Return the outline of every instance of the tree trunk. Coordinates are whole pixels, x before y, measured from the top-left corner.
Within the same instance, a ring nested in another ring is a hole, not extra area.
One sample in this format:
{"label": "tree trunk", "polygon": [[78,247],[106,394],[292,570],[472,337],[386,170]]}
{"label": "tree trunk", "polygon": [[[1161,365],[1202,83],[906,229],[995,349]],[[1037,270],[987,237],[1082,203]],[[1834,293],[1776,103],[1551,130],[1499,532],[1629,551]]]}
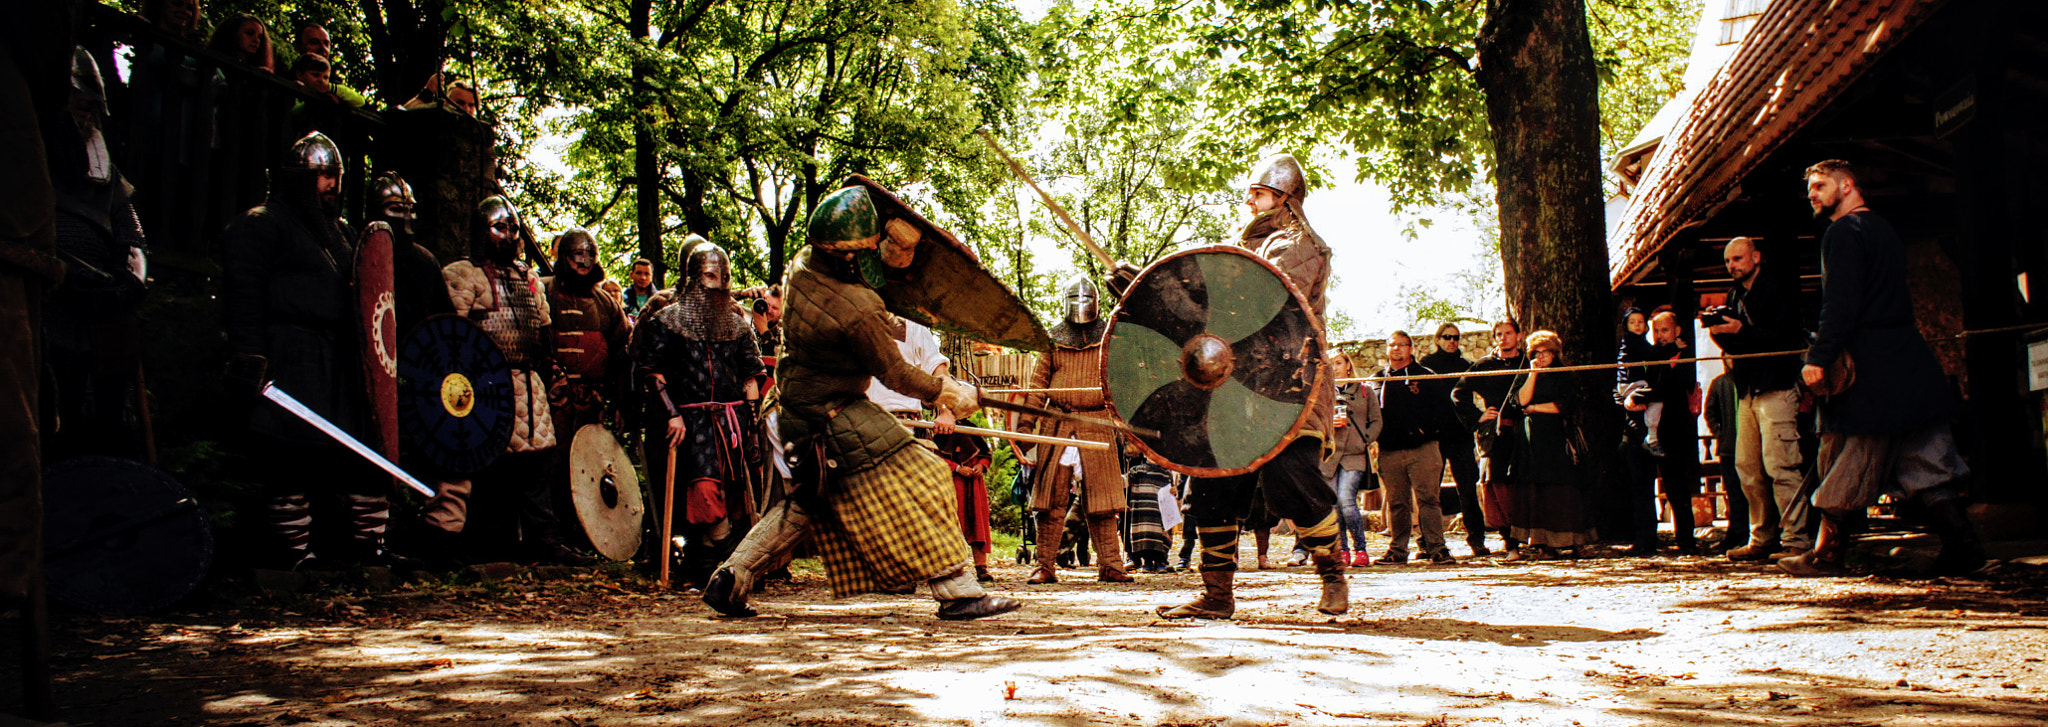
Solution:
{"label": "tree trunk", "polygon": [[[1528,333],[1547,328],[1562,337],[1569,364],[1612,361],[1616,335],[1609,283],[1600,171],[1598,83],[1583,0],[1490,0],[1478,43],[1478,78],[1485,95],[1496,160],[1497,195],[1505,284],[1512,315]],[[1581,418],[1596,458],[1587,473],[1603,484],[1618,482],[1613,465],[1621,430],[1619,410],[1612,400],[1613,374],[1597,371],[1581,376]],[[1596,497],[1617,494],[1603,485]]]}
{"label": "tree trunk", "polygon": [[[634,153],[637,241],[640,256],[652,262],[653,285],[656,290],[665,287],[668,264],[661,241],[662,223],[660,208],[661,177],[654,132],[647,114],[638,114],[634,121]],[[635,39],[645,42],[651,36],[651,16],[652,0],[636,0],[630,8],[630,32]],[[636,62],[632,69],[632,93],[645,104],[651,102],[652,90],[648,79],[649,71],[645,62]]]}

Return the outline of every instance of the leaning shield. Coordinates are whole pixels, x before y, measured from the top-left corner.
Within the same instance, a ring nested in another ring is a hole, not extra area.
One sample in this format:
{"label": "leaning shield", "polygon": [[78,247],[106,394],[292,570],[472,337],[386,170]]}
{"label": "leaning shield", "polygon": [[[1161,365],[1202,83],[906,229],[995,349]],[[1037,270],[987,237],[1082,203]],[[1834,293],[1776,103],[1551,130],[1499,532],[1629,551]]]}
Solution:
{"label": "leaning shield", "polygon": [[485,331],[465,318],[443,313],[422,321],[400,344],[398,363],[398,414],[405,436],[429,461],[449,474],[466,475],[486,468],[506,450],[515,420],[511,371],[501,350]]}
{"label": "leaning shield", "polygon": [[360,321],[363,366],[370,405],[369,411],[373,434],[367,443],[388,459],[399,460],[400,426],[398,419],[397,378],[398,329],[394,305],[393,237],[388,223],[376,222],[367,227],[358,246],[355,285]]}
{"label": "leaning shield", "polygon": [[[885,284],[877,291],[890,312],[934,328],[953,331],[977,340],[1040,352],[1051,347],[1048,335],[1020,298],[980,264],[976,255],[948,231],[933,224],[884,187],[858,174],[850,175],[845,185],[868,187],[882,226],[882,254],[885,259],[908,257],[907,266],[884,266]],[[908,225],[918,238],[913,249],[903,249],[889,229]]]}
{"label": "leaning shield", "polygon": [[194,495],[166,473],[136,461],[108,457],[82,457],[53,464],[44,470],[46,572],[50,594],[62,603],[103,614],[136,614],[165,608],[191,592],[205,576],[215,549],[209,521]]}
{"label": "leaning shield", "polygon": [[645,509],[637,476],[624,448],[603,424],[586,424],[576,432],[570,450],[570,483],[571,497],[578,518],[593,548],[605,557],[615,560],[627,560],[638,551],[642,536],[642,519]]}
{"label": "leaning shield", "polygon": [[1159,439],[1134,438],[1149,458],[1175,471],[1195,476],[1216,477],[1248,473],[1280,453],[1312,415],[1312,394],[1323,385],[1322,337],[1306,300],[1271,263],[1235,246],[1211,246],[1176,253],[1156,261],[1140,274],[1111,316],[1105,337],[1104,390],[1111,407],[1126,423],[1162,432]]}

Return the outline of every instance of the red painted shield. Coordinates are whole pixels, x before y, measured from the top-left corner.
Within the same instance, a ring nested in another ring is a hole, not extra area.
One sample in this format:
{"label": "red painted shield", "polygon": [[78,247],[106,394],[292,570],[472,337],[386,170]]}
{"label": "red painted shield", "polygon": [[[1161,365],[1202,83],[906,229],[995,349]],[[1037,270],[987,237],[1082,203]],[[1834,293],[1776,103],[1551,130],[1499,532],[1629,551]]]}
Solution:
{"label": "red painted shield", "polygon": [[369,444],[393,462],[398,461],[400,436],[397,367],[398,332],[394,306],[393,237],[387,224],[380,222],[369,224],[360,240],[356,256],[356,289],[362,332],[362,353],[373,431]]}

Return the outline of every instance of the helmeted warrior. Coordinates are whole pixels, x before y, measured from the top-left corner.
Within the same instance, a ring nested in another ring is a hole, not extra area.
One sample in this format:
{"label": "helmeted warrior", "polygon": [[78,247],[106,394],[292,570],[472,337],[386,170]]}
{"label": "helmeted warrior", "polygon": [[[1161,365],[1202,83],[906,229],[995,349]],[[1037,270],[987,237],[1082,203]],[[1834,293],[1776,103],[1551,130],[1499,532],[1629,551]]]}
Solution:
{"label": "helmeted warrior", "polygon": [[[1334,382],[1323,375],[1324,385],[1311,396],[1312,412],[1299,433],[1273,458],[1250,473],[1228,477],[1194,479],[1191,486],[1192,513],[1201,547],[1202,596],[1184,605],[1157,609],[1166,618],[1230,618],[1234,611],[1234,577],[1241,520],[1248,514],[1253,495],[1261,496],[1269,512],[1296,524],[1300,545],[1308,551],[1323,584],[1317,610],[1334,615],[1348,611],[1348,586],[1343,578],[1346,565],[1334,555],[1339,523],[1334,494],[1321,474],[1319,465],[1334,413]],[[1309,302],[1319,329],[1323,324],[1332,253],[1301,214],[1307,188],[1302,168],[1293,156],[1281,153],[1262,161],[1254,171],[1245,202],[1255,215],[1242,233],[1241,245],[1275,265]]]}
{"label": "helmeted warrior", "polygon": [[548,393],[558,437],[570,437],[584,425],[601,422],[607,401],[624,402],[632,361],[625,347],[630,333],[619,297],[599,284],[605,276],[597,260],[597,241],[585,229],[573,228],[558,236],[554,274],[546,286],[550,313],[553,359],[561,372]]}
{"label": "helmeted warrior", "polygon": [[417,242],[415,228],[417,202],[410,186],[396,171],[384,171],[371,181],[365,225],[382,222],[389,226],[393,239],[394,296],[399,335],[403,337],[420,321],[433,315],[454,312],[447,287],[441,275],[442,267],[432,252]]}
{"label": "helmeted warrior", "polygon": [[[470,534],[503,541],[517,539],[528,559],[582,564],[591,559],[562,545],[547,476],[557,441],[544,376],[554,366],[549,330],[552,321],[539,275],[518,259],[524,223],[511,203],[503,196],[491,196],[478,204],[471,239],[477,255],[444,266],[442,273],[455,313],[469,318],[486,331],[501,350],[511,370],[515,419],[505,455],[473,477],[478,516],[470,518]],[[516,523],[516,534],[475,533],[475,522],[483,522],[493,529]]]}
{"label": "helmeted warrior", "polygon": [[730,262],[724,249],[695,234],[686,239],[678,268],[680,274],[671,303],[643,319],[638,328],[640,343],[634,361],[644,395],[648,474],[653,483],[667,482],[665,448],[675,448],[674,520],[685,543],[680,571],[683,580],[701,585],[751,522],[751,468],[747,455],[764,368],[752,330],[730,296]]}
{"label": "helmeted warrior", "polygon": [[798,537],[815,521],[819,548],[833,592],[840,597],[928,584],[944,619],[973,619],[1018,609],[1019,602],[987,594],[976,580],[957,517],[950,467],[900,423],[864,396],[870,379],[964,417],[976,410],[979,398],[960,383],[916,369],[902,358],[892,334],[892,317],[875,287],[885,285],[887,268],[909,266],[920,239],[910,224],[890,224],[887,243],[876,204],[865,186],[847,186],[824,199],[810,217],[807,235],[810,246],[793,260],[784,290],[784,336],[778,372],[779,411],[774,414],[785,455],[790,457],[798,492],[771,508],[714,575],[703,593],[706,603],[727,616],[752,616],[746,600],[756,578],[785,564]]}
{"label": "helmeted warrior", "polygon": [[93,453],[137,457],[142,443],[133,405],[141,349],[136,308],[145,293],[144,235],[130,200],[132,188],[111,159],[102,130],[108,112],[104,84],[92,55],[78,47],[71,58],[71,103],[67,113],[49,115],[43,125],[52,178],[57,192],[56,228],[59,254],[68,262],[63,283],[52,291],[44,309],[45,352],[55,387],[58,430],[51,435],[47,448],[54,459]]}
{"label": "helmeted warrior", "polygon": [[309,564],[314,517],[309,501],[310,493],[340,493],[349,501],[348,553],[341,560],[383,560],[389,479],[328,437],[280,408],[253,401],[267,380],[356,438],[369,442],[368,403],[356,343],[359,325],[353,288],[355,236],[340,218],[341,152],[326,136],[314,133],[297,141],[271,175],[268,201],[231,222],[222,235],[224,278],[222,301],[226,331],[234,357],[229,366],[229,386],[251,406],[246,446],[254,468],[251,478],[270,486],[263,514],[275,547],[263,560],[291,569]]}
{"label": "helmeted warrior", "polygon": [[[1049,331],[1054,348],[1038,358],[1027,389],[1084,389],[1088,391],[1032,395],[1029,404],[1106,419],[1108,406],[1101,393],[1104,322],[1100,315],[1098,289],[1094,283],[1082,278],[1065,288],[1065,317]],[[1130,582],[1122,557],[1118,518],[1127,508],[1127,488],[1121,465],[1114,451],[1087,450],[1080,453],[1083,498],[1091,541],[1097,556],[1099,580],[1110,582]],[[1072,468],[1061,464],[1065,447],[1041,445],[1030,505],[1037,527],[1037,568],[1026,582],[1036,584],[1057,582],[1056,559],[1072,499]],[[1114,430],[1082,424],[1069,420],[1048,420],[1039,434],[1097,441],[1115,441]],[[1028,430],[1029,421],[1019,425]]]}

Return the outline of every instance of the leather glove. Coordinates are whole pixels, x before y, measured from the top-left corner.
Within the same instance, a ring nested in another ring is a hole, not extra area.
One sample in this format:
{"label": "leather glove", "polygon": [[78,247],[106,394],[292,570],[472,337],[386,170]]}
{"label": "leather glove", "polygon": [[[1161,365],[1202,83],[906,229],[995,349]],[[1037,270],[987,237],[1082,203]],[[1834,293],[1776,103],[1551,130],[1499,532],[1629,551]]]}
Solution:
{"label": "leather glove", "polygon": [[1105,278],[1105,284],[1116,300],[1120,300],[1142,270],[1138,267],[1128,262],[1119,262],[1115,270],[1111,271]]}
{"label": "leather glove", "polygon": [[267,381],[267,359],[263,356],[251,354],[236,354],[230,358],[222,377],[222,382],[227,394],[239,400],[250,400],[258,397]]}
{"label": "leather glove", "polygon": [[942,390],[933,402],[945,407],[953,412],[957,419],[964,420],[980,409],[979,396],[975,389],[967,386],[949,377],[942,377]]}

